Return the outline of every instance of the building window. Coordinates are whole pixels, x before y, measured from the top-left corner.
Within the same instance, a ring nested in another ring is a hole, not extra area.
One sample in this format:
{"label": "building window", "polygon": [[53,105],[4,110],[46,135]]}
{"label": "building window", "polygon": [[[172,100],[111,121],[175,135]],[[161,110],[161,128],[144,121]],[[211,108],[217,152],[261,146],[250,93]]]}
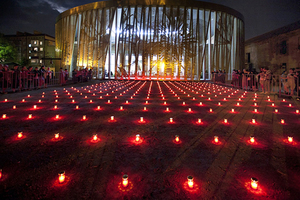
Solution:
{"label": "building window", "polygon": [[41,65],[43,63],[41,59],[40,62]]}
{"label": "building window", "polygon": [[31,47],[31,44],[27,45],[30,47]]}
{"label": "building window", "polygon": [[43,43],[44,42],[40,41],[40,45],[43,45]]}
{"label": "building window", "polygon": [[40,51],[43,51],[43,48],[41,46]]}
{"label": "building window", "polygon": [[38,51],[38,48],[36,47],[35,46],[34,51]]}
{"label": "building window", "polygon": [[33,59],[32,58],[31,63],[35,63],[33,64],[38,63],[38,59]]}
{"label": "building window", "polygon": [[280,44],[280,54],[286,54],[287,52],[287,41],[285,40],[286,41],[282,41]]}
{"label": "building window", "polygon": [[37,43],[36,39],[34,42],[35,46]]}
{"label": "building window", "polygon": [[31,59],[31,56],[29,56],[29,59]]}
{"label": "building window", "polygon": [[31,50],[29,50],[29,53],[31,53]]}

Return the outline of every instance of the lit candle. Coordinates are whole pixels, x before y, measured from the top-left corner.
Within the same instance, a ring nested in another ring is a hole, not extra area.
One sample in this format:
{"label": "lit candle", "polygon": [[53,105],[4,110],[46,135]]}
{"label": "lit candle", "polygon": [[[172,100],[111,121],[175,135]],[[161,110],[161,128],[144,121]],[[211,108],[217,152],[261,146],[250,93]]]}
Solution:
{"label": "lit candle", "polygon": [[54,105],[54,109],[57,109],[57,105]]}
{"label": "lit candle", "polygon": [[41,100],[38,100],[39,103],[41,103]]}
{"label": "lit candle", "polygon": [[126,100],[126,104],[128,104],[128,100]]}
{"label": "lit candle", "polygon": [[192,111],[190,107],[188,110],[188,112],[191,112]]}
{"label": "lit candle", "polygon": [[296,110],[296,113],[299,114],[299,110]]}
{"label": "lit candle", "polygon": [[173,118],[170,118],[170,123],[173,123]]}
{"label": "lit candle", "polygon": [[254,106],[257,106],[257,103],[254,103]]}
{"label": "lit candle", "polygon": [[254,178],[251,178],[251,188],[256,190],[258,187],[258,179]]}
{"label": "lit candle", "polygon": [[30,97],[30,95],[27,96]]}
{"label": "lit candle", "polygon": [[87,98],[87,96],[84,97]]}
{"label": "lit candle", "polygon": [[232,107],[231,111],[233,114],[235,112],[233,108]]}
{"label": "lit candle", "polygon": [[257,109],[254,109],[254,112],[257,113],[258,112]]}
{"label": "lit candle", "polygon": [[284,119],[281,119],[281,124],[284,124],[285,123]]}
{"label": "lit candle", "polygon": [[203,105],[201,101],[199,104],[200,106]]}
{"label": "lit candle", "polygon": [[20,138],[24,137],[23,136],[23,133],[22,132],[18,132],[18,133],[17,137]]}
{"label": "lit candle", "polygon": [[55,101],[56,102],[58,102],[57,98]]}
{"label": "lit candle", "polygon": [[252,123],[255,124],[256,122],[256,120],[254,119],[252,119]]}
{"label": "lit candle", "polygon": [[123,106],[120,106],[120,110],[123,110]]}
{"label": "lit candle", "polygon": [[143,110],[146,111],[147,109],[145,106]]}
{"label": "lit candle", "polygon": [[238,104],[237,102],[237,106],[240,106],[239,102]]}
{"label": "lit candle", "polygon": [[275,109],[275,113],[278,113],[278,109]]}
{"label": "lit candle", "polygon": [[55,135],[55,139],[58,139],[59,137],[59,133],[56,133]]}
{"label": "lit candle", "polygon": [[128,183],[128,175],[126,174],[124,174],[122,178],[122,183],[123,187],[127,187]]}
{"label": "lit candle", "polygon": [[2,117],[4,119],[6,119],[7,115],[5,114],[3,114]]}
{"label": "lit candle", "polygon": [[209,112],[213,112],[212,108],[210,108]]}
{"label": "lit candle", "polygon": [[199,117],[197,123],[202,123],[202,121]]}
{"label": "lit candle", "polygon": [[272,100],[268,99],[269,102]]}
{"label": "lit candle", "polygon": [[80,106],[76,105],[76,109],[79,109],[79,107]]}
{"label": "lit candle", "polygon": [[114,121],[114,116],[111,116],[110,119],[112,121]]}
{"label": "lit candle", "polygon": [[86,120],[86,115],[83,115],[82,119],[85,120]]}
{"label": "lit candle", "polygon": [[179,140],[179,135],[175,135],[175,140],[177,143],[181,140]]}
{"label": "lit candle", "polygon": [[210,101],[211,99],[209,96],[208,100]]}
{"label": "lit candle", "polygon": [[7,102],[9,100],[5,99],[4,102]]}
{"label": "lit candle", "polygon": [[292,143],[293,141],[293,137],[289,136],[288,137],[288,142]]}
{"label": "lit candle", "polygon": [[144,102],[147,104],[148,104],[148,101]]}
{"label": "lit candle", "polygon": [[110,103],[110,100],[108,100],[107,103]]}
{"label": "lit candle", "polygon": [[253,143],[255,142],[255,139],[252,135],[250,138],[250,142]]}
{"label": "lit candle", "polygon": [[144,122],[144,121],[143,117],[140,117],[140,122]]}
{"label": "lit candle", "polygon": [[287,100],[283,99],[283,103],[284,102]]}
{"label": "lit candle", "polygon": [[59,119],[59,115],[56,115],[56,119]]}
{"label": "lit candle", "polygon": [[0,169],[0,180],[2,177],[2,169]]}
{"label": "lit candle", "polygon": [[97,106],[97,109],[100,110],[100,106]]}
{"label": "lit candle", "polygon": [[137,142],[141,141],[140,140],[140,136],[141,135],[137,134],[135,140]]}
{"label": "lit candle", "polygon": [[65,180],[65,171],[63,171],[58,174],[59,176],[59,182],[60,184],[64,182]]}
{"label": "lit candle", "polygon": [[164,105],[166,105],[166,101],[164,101]]}
{"label": "lit candle", "polygon": [[292,107],[292,104],[289,104],[289,107]]}
{"label": "lit candle", "polygon": [[189,175],[187,178],[188,180],[188,184],[189,188],[193,188],[194,185],[193,181],[193,177]]}
{"label": "lit candle", "polygon": [[56,95],[56,98],[58,98],[58,95]]}
{"label": "lit candle", "polygon": [[169,108],[167,106],[166,111],[169,112]]}
{"label": "lit candle", "polygon": [[183,102],[183,105],[185,105],[185,102]]}
{"label": "lit candle", "polygon": [[218,103],[219,107],[221,104],[219,101]]}
{"label": "lit candle", "polygon": [[32,119],[32,114],[29,114],[28,117],[30,119]]}
{"label": "lit candle", "polygon": [[22,102],[25,102],[25,99],[22,99]]}
{"label": "lit candle", "polygon": [[241,101],[241,98],[237,99],[240,101]]}
{"label": "lit candle", "polygon": [[217,143],[219,142],[218,136],[214,136],[214,142]]}
{"label": "lit candle", "polygon": [[13,109],[16,109],[16,105],[15,106],[14,104]]}
{"label": "lit candle", "polygon": [[94,101],[90,100],[90,104],[91,103]]}
{"label": "lit candle", "polygon": [[272,103],[272,107],[276,106],[274,105],[276,104]]}
{"label": "lit candle", "polygon": [[98,139],[97,135],[96,133],[93,137],[93,141],[97,141]]}
{"label": "lit candle", "polygon": [[38,107],[35,105],[32,107],[35,109]]}
{"label": "lit candle", "polygon": [[228,123],[228,120],[226,119],[224,119],[224,123]]}

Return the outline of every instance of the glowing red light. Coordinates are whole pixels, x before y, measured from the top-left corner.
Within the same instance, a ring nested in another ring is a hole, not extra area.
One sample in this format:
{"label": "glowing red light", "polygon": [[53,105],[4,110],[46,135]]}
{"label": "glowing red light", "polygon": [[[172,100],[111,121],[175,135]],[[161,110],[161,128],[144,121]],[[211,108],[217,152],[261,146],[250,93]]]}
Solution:
{"label": "glowing red light", "polygon": [[251,188],[257,190],[258,188],[258,179],[255,178],[251,178]]}
{"label": "glowing red light", "polygon": [[127,187],[128,185],[128,175],[126,174],[124,174],[122,178],[122,183],[123,187]]}
{"label": "glowing red light", "polygon": [[19,139],[23,137],[23,133],[22,132],[18,132],[18,135],[17,136]]}
{"label": "glowing red light", "polygon": [[137,134],[135,140],[137,142],[139,142],[141,139],[139,134]]}
{"label": "glowing red light", "polygon": [[83,115],[82,120],[86,120],[86,115]]}
{"label": "glowing red light", "polygon": [[193,177],[189,175],[187,178],[188,180],[188,184],[189,188],[193,188],[194,186]]}
{"label": "glowing red light", "polygon": [[14,104],[13,109],[16,109],[16,105],[15,106]]}
{"label": "glowing red light", "polygon": [[29,114],[28,117],[28,119],[32,119],[32,114]]}
{"label": "glowing red light", "polygon": [[54,137],[56,139],[58,139],[60,137],[59,133],[56,133]]}
{"label": "glowing red light", "polygon": [[6,113],[5,115],[4,113],[2,116],[3,119],[6,119],[7,117]]}
{"label": "glowing red light", "polygon": [[289,136],[288,137],[288,141],[289,143],[293,143],[293,137]]}
{"label": "glowing red light", "polygon": [[249,143],[253,143],[251,144],[255,143],[255,138],[252,136],[251,136],[249,141],[251,142]]}
{"label": "glowing red light", "polygon": [[175,135],[175,142],[178,143],[180,142],[179,135]]}
{"label": "glowing red light", "polygon": [[284,124],[285,123],[284,119],[281,119],[281,124]]}
{"label": "glowing red light", "polygon": [[66,179],[65,175],[65,171],[63,171],[58,174],[59,178],[58,179],[60,184],[64,183],[65,181],[65,177]]}
{"label": "glowing red light", "polygon": [[215,143],[219,143],[219,139],[218,136],[214,136],[214,141]]}

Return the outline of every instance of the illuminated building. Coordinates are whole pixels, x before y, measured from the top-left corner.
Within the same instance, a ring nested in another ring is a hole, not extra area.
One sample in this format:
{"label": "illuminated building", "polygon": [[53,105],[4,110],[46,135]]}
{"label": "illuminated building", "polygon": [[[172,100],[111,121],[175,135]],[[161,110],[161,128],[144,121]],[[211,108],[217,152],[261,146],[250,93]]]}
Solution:
{"label": "illuminated building", "polygon": [[82,68],[92,68],[98,78],[121,79],[154,79],[177,80],[196,80],[209,79],[211,71],[219,69],[229,71],[242,68],[244,63],[244,26],[243,17],[239,12],[224,6],[205,2],[190,0],[185,1],[177,0],[134,0],[114,1],[110,0],[92,3],[69,9],[58,16],[56,24],[56,57],[62,59],[62,65],[68,67],[72,70]]}

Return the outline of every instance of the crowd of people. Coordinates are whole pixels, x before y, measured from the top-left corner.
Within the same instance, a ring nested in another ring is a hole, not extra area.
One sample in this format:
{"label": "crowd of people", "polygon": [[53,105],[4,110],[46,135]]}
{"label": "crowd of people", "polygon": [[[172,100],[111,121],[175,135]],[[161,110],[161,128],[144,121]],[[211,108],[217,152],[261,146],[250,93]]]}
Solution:
{"label": "crowd of people", "polygon": [[6,93],[7,88],[11,88],[14,93],[17,90],[33,89],[37,89],[43,87],[47,87],[47,86],[50,82],[50,81],[53,77],[53,71],[50,70],[50,68],[45,69],[45,66],[41,66],[39,70],[38,67],[33,68],[32,66],[26,67],[15,66],[11,69],[6,65],[1,65],[0,63],[0,88],[2,88],[2,93]]}
{"label": "crowd of people", "polygon": [[[60,68],[60,72],[56,73],[52,71],[54,70],[50,70],[50,67],[46,68],[45,66],[37,67],[15,66],[10,69],[8,65],[4,65],[0,64],[0,93],[6,93],[9,91],[15,92],[16,91],[36,89],[47,87],[49,85],[62,85],[66,84],[69,78],[69,73],[67,69]],[[73,79],[74,83],[79,82],[87,81],[92,79],[92,70],[82,69],[78,70],[73,70]]]}
{"label": "crowd of people", "polygon": [[[278,91],[282,89],[282,92],[288,95],[296,95],[300,96],[300,69],[289,69],[288,71],[284,71],[281,76],[273,74],[271,70],[267,67],[260,68],[260,72],[258,72],[254,69],[253,71],[249,71],[245,69],[241,70],[233,70],[232,74],[232,78],[231,85],[234,87],[242,89],[256,91],[260,91],[263,93],[271,93],[272,89]],[[218,70],[220,71],[212,71],[212,78],[213,82],[224,84],[226,83],[226,75],[225,71]]]}

